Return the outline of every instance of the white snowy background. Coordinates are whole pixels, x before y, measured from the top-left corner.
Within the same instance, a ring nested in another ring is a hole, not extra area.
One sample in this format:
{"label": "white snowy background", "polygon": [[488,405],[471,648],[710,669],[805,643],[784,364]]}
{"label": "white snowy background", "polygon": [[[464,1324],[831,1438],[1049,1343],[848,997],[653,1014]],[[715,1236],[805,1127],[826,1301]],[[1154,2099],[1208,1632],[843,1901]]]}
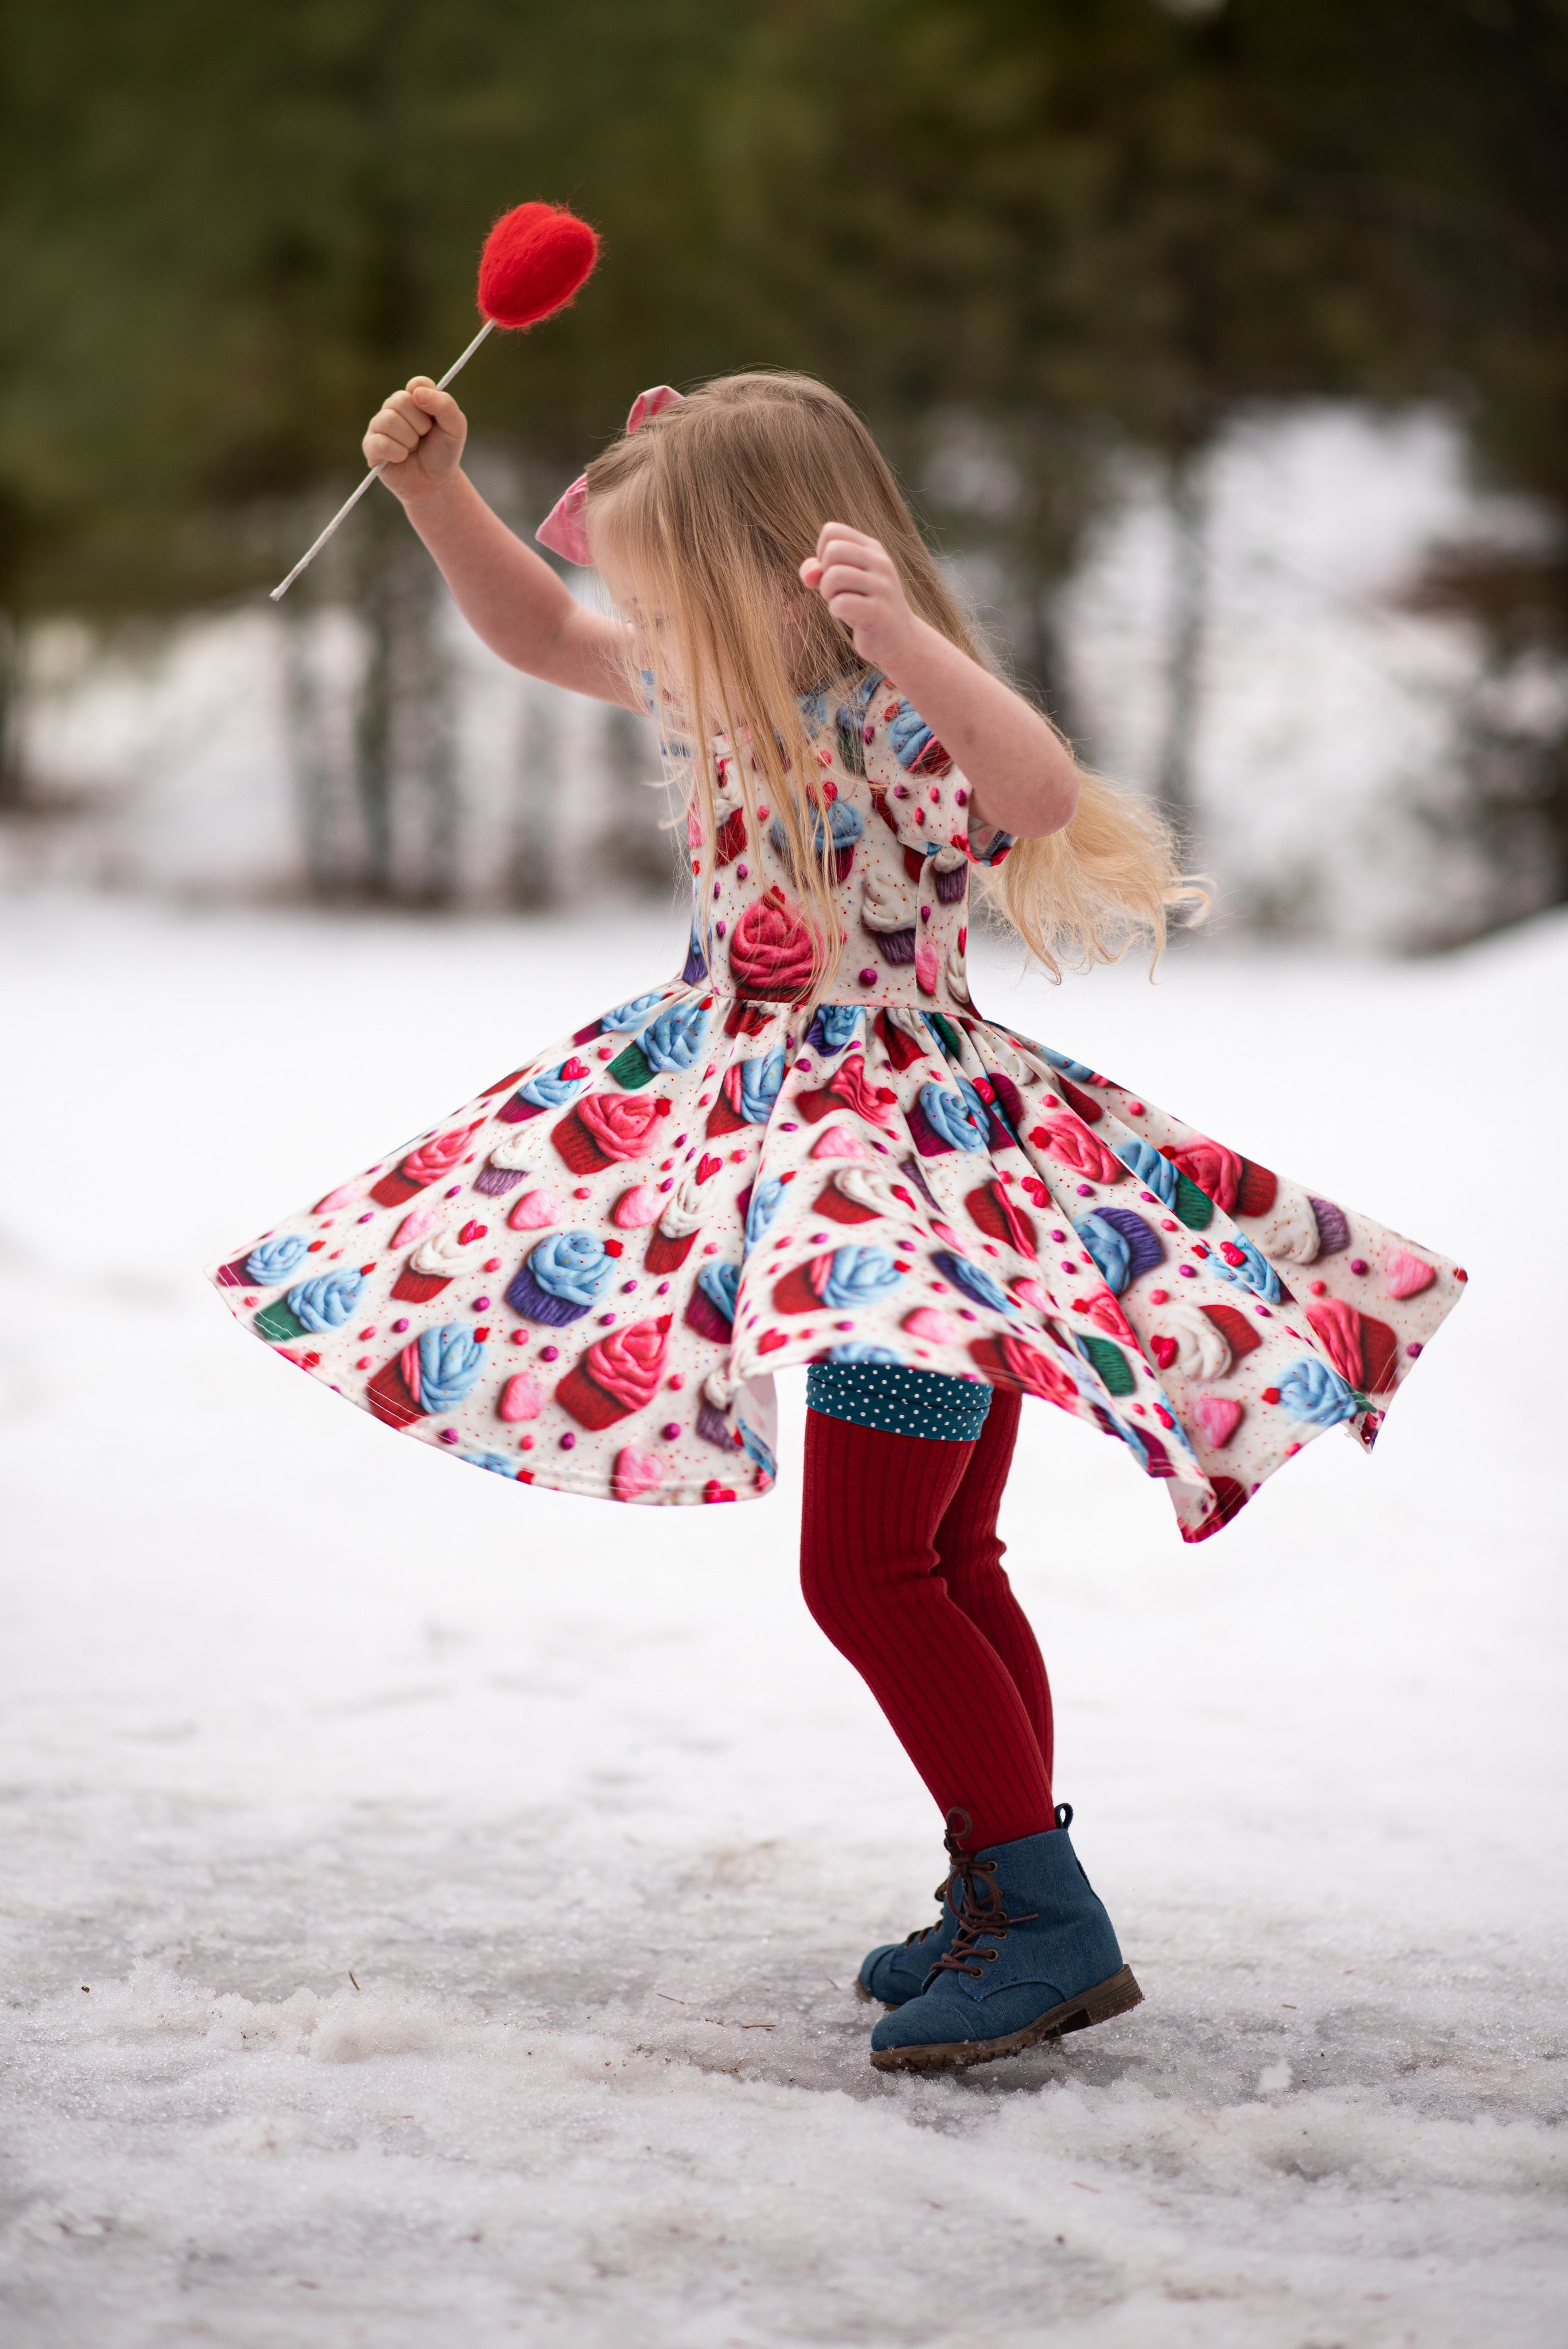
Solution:
{"label": "white snowy background", "polygon": [[[798,1381],[784,1381],[786,1474],[775,1497],[741,1510],[630,1511],[507,1485],[392,1438],[238,1333],[196,1268],[563,1031],[679,964],[680,912],[576,905],[550,921],[328,916],[256,902],[298,885],[297,823],[278,730],[278,635],[254,615],[200,623],[135,658],[61,630],[35,650],[29,749],[48,804],[0,833],[0,1576],[5,1649],[0,2337],[22,2349],[1556,2349],[1568,2334],[1562,1375],[1554,1363],[1552,1169],[1563,1160],[1568,917],[1550,917],[1438,962],[1375,955],[1466,872],[1410,812],[1451,780],[1455,711],[1480,659],[1463,630],[1402,616],[1397,598],[1433,543],[1523,527],[1476,498],[1451,433],[1328,413],[1234,442],[1220,460],[1199,784],[1228,894],[1211,936],[1180,946],[1152,987],[1131,967],[1049,990],[993,942],[975,960],[983,1008],[1104,1067],[1201,1126],[1468,1262],[1471,1289],[1403,1395],[1373,1461],[1325,1437],[1211,1545],[1183,1549],[1163,1495],[1109,1444],[1033,1403],[1002,1523],[1060,1705],[1060,1791],[1147,2000],[1131,2017],[961,2080],[874,2075],[852,1977],[866,1947],[929,1920],[941,1849],[931,1806],[859,1682],[808,1621],[794,1588]],[[1136,481],[1092,551],[1066,616],[1070,656],[1108,769],[1147,778],[1158,730],[1164,522]],[[561,788],[566,895],[599,816],[594,729],[475,659],[465,672],[464,887],[482,903],[521,794]],[[1225,906],[1298,883],[1316,934],[1291,949],[1245,943]]]}
{"label": "white snowy background", "polygon": [[1424,968],[1189,947],[1154,987],[1127,968],[1049,994],[995,947],[981,957],[980,999],[1284,1167],[1469,1258],[1472,1289],[1397,1407],[1374,1461],[1331,1436],[1309,1450],[1214,1544],[1184,1551],[1162,1495],[1111,1445],[1032,1403],[1003,1526],[1061,1702],[1060,1791],[1147,1999],[1128,2019],[954,2082],[876,2075],[851,1980],[865,1947],[925,1920],[940,1857],[935,1815],[866,1692],[806,1619],[794,1586],[795,1485],[745,1510],[636,1512],[510,1486],[391,1437],[237,1332],[193,1268],[513,1062],[517,1048],[670,968],[679,921],[485,926],[164,909],[41,893],[9,905],[0,947],[5,1553],[4,2309],[26,2349],[539,2343],[680,2349],[985,2340],[1003,2349],[1505,2349],[1561,2342],[1565,2305],[1561,1410],[1542,1176],[1568,1146],[1554,1037],[1568,1009],[1568,926],[1558,920]]}

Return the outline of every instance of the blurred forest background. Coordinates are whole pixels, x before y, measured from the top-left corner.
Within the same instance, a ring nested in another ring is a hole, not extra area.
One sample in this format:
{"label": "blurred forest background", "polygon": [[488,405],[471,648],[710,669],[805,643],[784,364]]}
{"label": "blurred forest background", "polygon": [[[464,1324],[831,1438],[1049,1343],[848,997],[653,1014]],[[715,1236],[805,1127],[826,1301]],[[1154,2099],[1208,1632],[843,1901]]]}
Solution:
{"label": "blurred forest background", "polygon": [[1093,759],[1163,798],[1221,885],[1231,921],[1272,932],[1412,948],[1452,944],[1568,896],[1568,0],[333,0],[0,3],[0,874],[408,903],[551,905],[610,869],[628,889],[668,889],[670,860],[640,729],[508,679],[465,644],[393,502],[377,493],[280,610],[265,596],[358,475],[358,437],[387,387],[452,358],[472,332],[473,263],[490,221],[527,196],[569,201],[602,231],[602,269],[578,306],[519,346],[490,346],[464,379],[476,479],[518,528],[531,528],[645,385],[762,363],[821,373],[865,410],[1013,664]]}

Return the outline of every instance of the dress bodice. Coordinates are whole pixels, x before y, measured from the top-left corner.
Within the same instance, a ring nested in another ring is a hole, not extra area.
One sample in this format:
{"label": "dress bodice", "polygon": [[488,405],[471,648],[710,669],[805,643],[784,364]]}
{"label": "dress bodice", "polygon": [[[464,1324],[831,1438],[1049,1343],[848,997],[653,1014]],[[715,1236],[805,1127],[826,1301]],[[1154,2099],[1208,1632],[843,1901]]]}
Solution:
{"label": "dress bodice", "polygon": [[[1012,840],[976,820],[969,783],[917,711],[885,681],[876,676],[802,700],[814,762],[813,795],[832,849],[843,944],[837,967],[823,992],[831,1004],[891,1006],[964,1011],[971,1006],[966,968],[971,864],[1000,863]],[[687,978],[707,975],[721,991],[748,999],[784,1000],[798,993],[810,973],[812,937],[797,897],[784,827],[762,793],[757,809],[759,838],[748,831],[734,750],[721,737],[714,746],[715,838],[708,882],[701,815],[694,801],[687,827],[693,880],[693,955]]]}

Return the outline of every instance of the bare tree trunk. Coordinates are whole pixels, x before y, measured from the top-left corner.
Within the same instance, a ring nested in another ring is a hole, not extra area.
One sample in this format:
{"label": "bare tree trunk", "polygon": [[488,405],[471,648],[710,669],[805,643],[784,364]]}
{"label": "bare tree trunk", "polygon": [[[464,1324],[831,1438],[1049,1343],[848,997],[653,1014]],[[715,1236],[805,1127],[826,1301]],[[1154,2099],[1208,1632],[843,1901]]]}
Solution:
{"label": "bare tree trunk", "polygon": [[516,826],[513,861],[512,900],[522,910],[543,911],[557,904],[562,889],[556,843],[555,806],[559,778],[560,740],[557,710],[546,692],[536,688],[528,694],[521,732]]}
{"label": "bare tree trunk", "polygon": [[353,732],[356,787],[362,839],[362,883],[372,897],[419,904],[448,903],[456,886],[457,812],[450,678],[441,640],[441,605],[438,575],[398,512],[368,533],[357,605],[367,644]]}
{"label": "bare tree trunk", "polygon": [[449,657],[443,641],[444,595],[440,578],[424,550],[404,532],[404,562],[398,566],[394,686],[399,796],[395,820],[395,879],[399,895],[430,905],[451,904],[457,891],[460,812],[456,772],[454,714]]}
{"label": "bare tree trunk", "polygon": [[26,789],[20,739],[22,691],[22,633],[12,615],[0,609],[0,808],[19,809],[26,804]]}
{"label": "bare tree trunk", "polygon": [[1167,672],[1168,688],[1165,731],[1156,789],[1165,812],[1183,837],[1191,837],[1196,819],[1195,753],[1202,710],[1202,677],[1208,580],[1208,489],[1205,450],[1197,448],[1182,453],[1172,468],[1170,500],[1174,540]]}
{"label": "bare tree trunk", "polygon": [[283,678],[285,719],[311,894],[329,899],[353,890],[358,878],[354,840],[353,780],[334,740],[331,711],[317,658],[322,607],[296,594],[284,605]]}

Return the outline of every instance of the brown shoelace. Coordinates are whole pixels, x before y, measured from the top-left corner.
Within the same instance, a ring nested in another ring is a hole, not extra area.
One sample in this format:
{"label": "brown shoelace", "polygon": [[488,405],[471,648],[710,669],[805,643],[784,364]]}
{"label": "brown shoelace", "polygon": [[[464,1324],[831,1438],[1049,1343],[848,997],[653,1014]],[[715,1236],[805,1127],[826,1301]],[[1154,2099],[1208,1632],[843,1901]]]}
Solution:
{"label": "brown shoelace", "polygon": [[[944,1900],[954,1882],[961,1878],[964,1889],[960,1912],[959,1932],[950,1951],[934,1963],[932,1971],[947,1969],[963,1971],[974,1980],[981,1978],[981,1965],[970,1962],[971,1959],[993,1963],[1001,1953],[998,1948],[980,1949],[977,1944],[982,1935],[1003,1939],[1011,1927],[1037,1920],[1039,1911],[1009,1916],[994,1882],[997,1862],[973,1860],[962,1848],[959,1838],[971,1830],[971,1816],[956,1808],[948,1815],[946,1844],[955,1866],[936,1897]],[[1064,1831],[1071,1826],[1074,1814],[1070,1804],[1056,1805],[1053,1819],[1056,1828]]]}
{"label": "brown shoelace", "polygon": [[[981,1978],[983,1963],[995,1961],[1001,1952],[997,1947],[980,1948],[981,1936],[994,1936],[999,1942],[1012,1926],[1036,1920],[1038,1911],[1009,1916],[995,1880],[996,1860],[976,1861],[961,1849],[956,1836],[969,1831],[971,1823],[966,1814],[956,1811],[949,1815],[947,1845],[955,1865],[942,1891],[943,1898],[955,1882],[962,1881],[958,1935],[949,1951],[934,1962],[931,1973],[944,1970],[961,1971],[976,1981]],[[954,1823],[961,1818],[964,1826],[955,1833]]]}
{"label": "brown shoelace", "polygon": [[[948,1876],[935,1889],[933,1897],[944,1909],[955,1884],[961,1880],[967,1889],[974,1874],[993,1872],[993,1862],[981,1869],[971,1859],[961,1839],[971,1831],[972,1822],[970,1813],[955,1807],[947,1814],[944,1841],[951,1864]],[[940,1930],[942,1921],[940,1918],[937,1923],[915,1930],[906,1937],[904,1947],[911,1947],[922,1943]]]}

